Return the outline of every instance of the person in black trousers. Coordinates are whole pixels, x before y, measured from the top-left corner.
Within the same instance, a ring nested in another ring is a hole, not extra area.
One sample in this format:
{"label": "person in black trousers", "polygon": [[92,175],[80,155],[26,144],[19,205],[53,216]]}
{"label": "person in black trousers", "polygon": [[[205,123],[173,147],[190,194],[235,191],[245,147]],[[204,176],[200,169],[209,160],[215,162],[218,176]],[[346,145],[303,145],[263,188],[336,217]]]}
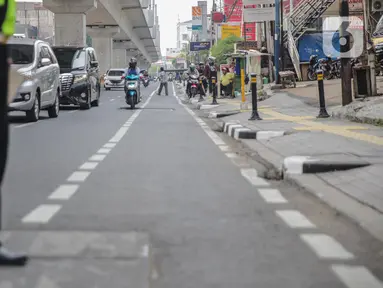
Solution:
{"label": "person in black trousers", "polygon": [[[9,136],[8,117],[8,87],[9,65],[10,61],[8,58],[7,47],[5,43],[0,43],[0,189],[3,181],[6,167],[7,156],[8,150]],[[0,266],[24,266],[27,262],[29,258],[25,255],[17,255],[5,249],[0,241]],[[0,192],[0,227],[1,229],[2,217],[1,219],[2,212],[1,189]]]}

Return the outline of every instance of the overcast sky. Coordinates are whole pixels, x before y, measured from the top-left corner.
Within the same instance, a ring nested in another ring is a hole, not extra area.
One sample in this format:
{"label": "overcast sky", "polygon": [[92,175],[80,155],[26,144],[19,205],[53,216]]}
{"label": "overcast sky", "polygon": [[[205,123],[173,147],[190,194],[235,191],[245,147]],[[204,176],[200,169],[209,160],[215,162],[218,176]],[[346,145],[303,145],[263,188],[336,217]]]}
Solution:
{"label": "overcast sky", "polygon": [[[162,54],[165,55],[165,48],[176,48],[177,30],[178,14],[182,23],[184,21],[191,20],[192,16],[192,6],[197,6],[198,0],[156,0],[158,11],[160,24],[161,38],[161,46]],[[213,0],[207,0],[208,4],[207,8],[209,13],[212,7]]]}

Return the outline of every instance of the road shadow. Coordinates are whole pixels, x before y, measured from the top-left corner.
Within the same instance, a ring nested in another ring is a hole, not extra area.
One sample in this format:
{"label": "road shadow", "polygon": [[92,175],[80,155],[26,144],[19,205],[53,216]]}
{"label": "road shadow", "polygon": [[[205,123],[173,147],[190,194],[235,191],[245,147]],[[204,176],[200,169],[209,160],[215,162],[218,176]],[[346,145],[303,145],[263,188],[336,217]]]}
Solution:
{"label": "road shadow", "polygon": [[66,111],[79,110],[79,106],[71,105],[64,105],[66,106],[60,105],[60,110]]}
{"label": "road shadow", "polygon": [[[14,124],[24,124],[29,123],[29,122],[26,116],[24,115],[8,115],[9,123]],[[42,121],[50,118],[47,116],[40,115],[39,120],[39,121],[42,120]]]}

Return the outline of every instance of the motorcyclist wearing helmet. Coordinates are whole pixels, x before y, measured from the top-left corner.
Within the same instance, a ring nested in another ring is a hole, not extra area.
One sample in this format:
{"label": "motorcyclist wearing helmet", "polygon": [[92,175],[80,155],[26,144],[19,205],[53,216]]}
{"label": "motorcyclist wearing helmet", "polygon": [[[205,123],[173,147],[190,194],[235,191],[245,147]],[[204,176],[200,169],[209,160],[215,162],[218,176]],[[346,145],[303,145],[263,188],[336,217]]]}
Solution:
{"label": "motorcyclist wearing helmet", "polygon": [[[198,71],[201,77],[202,76],[206,76],[204,75],[205,73],[205,64],[203,62],[199,62]],[[207,78],[206,77],[202,77],[204,78],[202,82],[203,82],[203,88],[204,88],[202,92],[204,96],[207,90],[208,86]]]}
{"label": "motorcyclist wearing helmet", "polygon": [[[194,63],[191,63],[187,72],[186,72],[188,76],[188,78],[191,76],[195,76],[198,80],[199,76],[199,73]],[[188,94],[189,90],[191,85],[189,81],[187,83],[186,93]]]}
{"label": "motorcyclist wearing helmet", "polygon": [[128,68],[127,75],[135,75],[139,76],[140,74],[140,70],[138,66],[137,68],[137,59],[133,57],[132,57],[129,62],[129,66]]}
{"label": "motorcyclist wearing helmet", "polygon": [[[129,62],[129,66],[126,73],[126,77],[131,75],[135,75],[139,77],[140,77],[140,70],[138,66],[137,68],[137,59],[133,57],[132,57]],[[141,98],[140,87],[140,82],[142,81],[138,81],[138,91],[140,99],[143,99]],[[123,87],[126,89],[126,86]]]}
{"label": "motorcyclist wearing helmet", "polygon": [[213,91],[212,88],[213,88],[212,81],[212,77],[215,77],[217,81],[217,74],[218,68],[216,64],[215,66],[215,58],[211,56],[208,59],[208,63],[205,67],[205,75],[207,78],[209,82],[209,92],[211,95]]}

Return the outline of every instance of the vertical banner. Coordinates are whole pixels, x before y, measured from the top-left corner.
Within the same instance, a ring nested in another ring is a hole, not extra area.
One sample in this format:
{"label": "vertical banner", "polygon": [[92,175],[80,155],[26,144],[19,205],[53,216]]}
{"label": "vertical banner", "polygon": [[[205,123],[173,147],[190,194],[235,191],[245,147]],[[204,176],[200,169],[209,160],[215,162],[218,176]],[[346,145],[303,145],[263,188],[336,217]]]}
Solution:
{"label": "vertical banner", "polygon": [[245,1],[246,3],[246,0],[238,0],[236,5],[233,10],[233,12],[229,19],[228,16],[229,16],[231,12],[231,8],[232,8],[236,1],[237,0],[224,0],[224,13],[226,17],[226,21],[229,22],[235,22],[242,23],[241,32],[242,30],[242,37],[245,38],[245,36],[247,41],[255,41],[256,37],[256,27],[254,22],[250,22],[246,23],[246,31],[245,31],[243,23],[243,6]]}
{"label": "vertical banner", "polygon": [[202,8],[198,6],[193,6],[192,9],[192,30],[194,31],[198,31],[202,30]]}

